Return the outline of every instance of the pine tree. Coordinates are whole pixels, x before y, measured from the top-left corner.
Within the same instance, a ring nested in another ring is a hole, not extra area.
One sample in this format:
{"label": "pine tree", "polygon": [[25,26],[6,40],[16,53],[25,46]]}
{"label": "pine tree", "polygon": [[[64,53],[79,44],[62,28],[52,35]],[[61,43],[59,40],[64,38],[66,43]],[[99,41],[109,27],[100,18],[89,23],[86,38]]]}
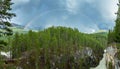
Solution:
{"label": "pine tree", "polygon": [[108,39],[108,43],[107,41],[108,44],[116,42],[115,41],[115,34],[113,30],[109,30]]}
{"label": "pine tree", "polygon": [[[120,4],[119,5],[118,3],[117,6],[118,4],[118,12],[116,13],[117,17],[116,21],[114,22],[116,23],[114,29],[115,30],[109,31],[108,38],[108,44],[114,43],[114,42],[118,44],[119,42],[120,44]],[[120,3],[120,1],[120,0],[119,1],[119,4]]]}
{"label": "pine tree", "polygon": [[[120,43],[120,4],[119,5],[118,3],[118,8],[119,6],[117,14],[116,25],[114,29],[115,33],[115,41],[116,43]],[[119,3],[120,3],[120,0],[119,1]]]}
{"label": "pine tree", "polygon": [[[10,20],[12,19],[10,18],[17,16],[15,14],[10,12],[12,10],[11,5],[14,4],[10,1],[12,0],[0,0],[0,37],[5,36],[12,35],[12,31],[9,27],[11,26]],[[5,44],[7,43],[2,40],[0,40],[0,44],[7,45]]]}
{"label": "pine tree", "polygon": [[115,41],[116,43],[120,43],[120,19],[118,19],[116,20],[115,33]]}

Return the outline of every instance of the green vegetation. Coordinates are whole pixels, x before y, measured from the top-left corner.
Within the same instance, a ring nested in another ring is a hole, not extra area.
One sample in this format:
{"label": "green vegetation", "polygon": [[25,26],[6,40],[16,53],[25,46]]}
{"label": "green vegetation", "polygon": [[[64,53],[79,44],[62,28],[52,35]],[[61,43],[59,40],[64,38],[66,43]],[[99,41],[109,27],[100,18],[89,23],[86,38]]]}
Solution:
{"label": "green vegetation", "polygon": [[28,32],[29,31],[22,29],[24,28],[13,27],[11,27],[9,28],[13,30],[13,34],[17,33],[22,34],[24,34]]}
{"label": "green vegetation", "polygon": [[[9,22],[13,16],[14,18],[15,16],[15,14],[10,12],[12,10],[11,5],[14,4],[10,1],[12,0],[0,0],[0,50],[5,50],[6,45],[7,47],[7,42],[4,40],[3,35],[4,37],[7,36],[5,37],[12,35],[13,32],[12,31],[9,27],[11,26],[10,22]],[[0,58],[0,68],[2,68],[3,61],[2,63],[1,59],[1,55]]]}
{"label": "green vegetation", "polygon": [[[24,62],[22,61],[20,61],[19,65],[26,69],[26,67],[30,67],[31,69],[31,64],[33,68],[38,68],[49,69],[53,67],[57,68],[57,67],[61,69],[77,69],[81,68],[86,69],[86,67],[88,68],[92,66],[97,66],[102,57],[103,51],[104,47],[105,48],[107,41],[106,42],[107,37],[103,35],[99,35],[98,33],[94,34],[88,34],[80,33],[77,29],[73,29],[64,27],[53,27],[46,29],[43,31],[36,32],[30,31],[28,33],[24,34],[20,34],[16,33],[11,42],[12,50],[13,54],[13,58],[18,58],[23,57],[23,54],[24,53],[30,54],[29,56],[25,55],[24,56],[27,56],[28,61],[27,59],[26,61],[31,62],[28,64],[26,64],[24,60]],[[93,50],[93,55],[96,57],[92,63],[90,56],[84,56],[84,58],[81,58],[82,55],[82,50],[86,48],[87,46]],[[80,50],[80,53],[76,56],[75,56],[77,52],[79,52]],[[80,55],[81,53],[81,56],[78,55]],[[93,63],[95,64],[90,64]],[[99,51],[99,55],[98,53]],[[20,64],[21,63],[23,64]],[[79,68],[76,68],[77,67]]]}
{"label": "green vegetation", "polygon": [[117,14],[117,18],[115,22],[116,22],[116,24],[113,30],[110,30],[108,36],[108,44],[115,43],[118,45],[119,48],[120,46],[119,47],[120,41],[120,5],[118,3],[118,8],[119,6]]}
{"label": "green vegetation", "polygon": [[[115,41],[116,43],[120,43],[120,18],[117,18],[116,23],[116,25],[114,29],[115,37]],[[117,16],[120,17],[120,15]],[[119,10],[118,12],[120,12]]]}
{"label": "green vegetation", "polygon": [[[108,36],[108,44],[116,44],[117,48],[120,49],[120,4],[118,4],[118,12],[115,14],[117,14],[117,18],[115,22],[116,22],[116,24],[113,30],[110,30]],[[117,58],[120,59],[120,52],[119,49],[116,55]],[[120,2],[119,1],[119,3],[120,3]]]}
{"label": "green vegetation", "polygon": [[[10,1],[12,0],[0,0],[0,37],[5,36],[13,35],[12,34],[12,30],[9,28],[11,25],[9,21],[10,21],[12,17],[15,17],[15,14],[10,12],[12,10],[11,5],[14,4]],[[4,40],[0,39],[0,47],[3,47],[7,45],[7,44]]]}
{"label": "green vegetation", "polygon": [[115,22],[116,22],[116,24],[113,30],[111,31],[110,29],[108,36],[108,43],[114,43],[112,42],[119,44],[120,44],[120,5],[118,3],[118,8],[119,6],[117,14],[117,18]]}
{"label": "green vegetation", "polygon": [[[0,49],[4,50],[5,51],[12,51],[12,58],[10,59],[3,60],[3,58],[0,62],[0,68],[5,69],[3,68],[10,69],[16,69],[16,67],[21,67],[24,69],[89,69],[90,67],[94,67],[98,65],[99,63],[99,62],[103,56],[103,51],[104,49],[107,45],[107,38],[106,33],[101,33],[89,34],[85,34],[80,32],[76,29],[69,28],[65,27],[51,27],[42,31],[34,32],[36,31],[30,31],[28,32],[23,30],[23,29],[12,27],[12,28],[10,27],[11,25],[9,21],[11,18],[15,16],[15,14],[14,13],[10,13],[8,12],[12,10],[11,5],[14,3],[11,3],[11,0],[0,0]],[[115,33],[116,35],[114,39],[118,42],[120,41],[115,39],[119,38],[119,32],[118,27],[115,28]],[[113,42],[113,39],[109,38],[109,43]],[[109,34],[109,37],[113,36],[113,34]],[[119,20],[118,20],[115,22],[119,22]],[[11,35],[13,36],[8,36]]]}

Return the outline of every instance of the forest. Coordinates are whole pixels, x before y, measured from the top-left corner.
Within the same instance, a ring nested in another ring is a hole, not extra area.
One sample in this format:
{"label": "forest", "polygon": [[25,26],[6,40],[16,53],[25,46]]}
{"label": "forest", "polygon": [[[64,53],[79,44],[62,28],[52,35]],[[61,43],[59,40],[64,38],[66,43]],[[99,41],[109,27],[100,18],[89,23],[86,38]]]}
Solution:
{"label": "forest", "polygon": [[[21,32],[19,31],[15,32],[13,27],[10,21],[12,18],[16,16],[15,13],[7,12],[12,10],[11,5],[14,4],[10,1],[12,0],[0,0],[0,50],[1,52],[0,53],[8,52],[10,54],[8,58],[6,55],[0,55],[0,69],[90,69],[91,67],[95,67],[99,65],[100,60],[103,58],[104,50],[108,47],[114,44],[117,49],[120,49],[120,20],[119,16],[120,10],[119,8],[117,15],[117,18],[115,22],[116,24],[114,28],[108,32],[98,32],[89,34],[80,32],[77,28],[73,28],[60,26],[54,26],[41,30],[33,31],[35,30],[30,30],[25,32]],[[115,56],[116,57],[119,59],[120,59],[120,52],[119,50]],[[110,68],[114,69],[112,67],[108,67]],[[110,62],[109,65],[110,66]]]}
{"label": "forest", "polygon": [[[103,52],[103,50],[106,46],[107,42],[107,37],[103,34],[95,33],[97,34],[85,34],[80,32],[76,29],[69,28],[65,27],[53,27],[55,26],[51,27],[42,31],[36,32],[35,32],[31,30],[27,33],[23,34],[16,33],[11,37],[9,39],[8,45],[12,46],[10,48],[10,49],[12,52],[12,58],[16,59],[20,62],[16,63],[24,69],[38,69],[36,68],[41,69],[39,68],[47,69],[51,68],[53,69],[58,67],[60,69],[77,69],[81,68],[85,69],[93,66],[94,67],[98,65],[100,60],[101,60]],[[28,62],[29,64],[26,63]],[[98,53],[99,51],[99,55]],[[39,63],[38,61],[39,59]]]}

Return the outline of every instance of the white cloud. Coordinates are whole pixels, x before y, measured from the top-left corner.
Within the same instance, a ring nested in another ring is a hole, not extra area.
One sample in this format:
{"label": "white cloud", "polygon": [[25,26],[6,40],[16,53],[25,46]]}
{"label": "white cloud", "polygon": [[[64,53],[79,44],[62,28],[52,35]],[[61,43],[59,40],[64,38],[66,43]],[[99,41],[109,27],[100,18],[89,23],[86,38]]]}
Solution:
{"label": "white cloud", "polygon": [[95,29],[91,29],[90,33],[95,33],[97,31]]}
{"label": "white cloud", "polygon": [[66,0],[66,7],[68,11],[72,13],[76,13],[79,7],[79,4],[78,0]]}
{"label": "white cloud", "polygon": [[[94,3],[96,1],[94,0],[63,0],[66,2],[66,5],[65,5],[68,11],[74,13],[78,13],[76,12],[81,9],[79,8],[85,3]],[[61,2],[64,4],[65,4],[65,3]]]}
{"label": "white cloud", "polygon": [[15,3],[15,5],[18,5],[27,3],[31,0],[12,0],[13,3]]}
{"label": "white cloud", "polygon": [[78,10],[83,10],[79,8],[85,3],[88,3],[92,5],[97,9],[99,10],[104,20],[105,18],[106,21],[111,20],[109,21],[114,21],[116,18],[115,12],[117,12],[118,6],[117,7],[118,0],[66,0],[66,7],[69,12],[73,13],[77,13]]}
{"label": "white cloud", "polygon": [[96,1],[94,0],[85,0],[82,2],[93,3]]}
{"label": "white cloud", "polygon": [[[98,30],[100,28],[98,27],[97,27],[99,23],[89,22],[89,17],[91,22],[92,19],[95,20],[96,18],[96,16],[100,18],[101,19],[97,21],[99,22],[103,22],[104,20],[104,23],[109,23],[107,22],[111,23],[115,20],[116,16],[114,13],[117,12],[117,8],[118,10],[116,3],[119,1],[117,0],[58,0],[59,4],[60,3],[59,7],[61,8],[58,8],[57,7],[57,11],[56,10],[56,7],[54,11],[54,9],[53,10],[52,12],[55,12],[56,13],[58,11],[59,11],[58,9],[63,10],[65,9],[65,13],[66,11],[66,10],[71,13],[72,13],[72,15],[70,13],[71,16],[62,16],[61,19],[59,17],[61,16],[57,16],[55,21],[54,19],[53,21],[52,18],[54,18],[49,16],[48,18],[51,18],[52,21],[47,20],[47,16],[48,13],[51,13],[51,9],[52,10],[47,4],[43,4],[43,8],[40,8],[40,5],[39,8],[34,11],[38,11],[40,9],[46,8],[50,10],[46,10],[49,12],[42,13],[40,14],[43,14],[38,17],[42,16],[41,17],[41,18],[46,15],[46,21],[49,21],[44,23],[45,27],[49,27],[53,25],[57,26],[59,25],[63,26],[76,27],[80,29],[78,30],[89,32],[94,32]],[[50,0],[42,0],[44,1],[39,0],[11,0],[15,3],[15,7],[17,5],[18,9],[17,7],[18,10],[15,9],[14,11],[16,12],[18,17],[13,20],[13,21],[17,23],[19,22],[20,23],[24,23],[28,21],[26,20],[31,18],[27,17],[28,15],[32,15],[30,14],[23,13],[25,12],[19,8],[24,7],[25,7],[24,4],[29,4],[30,6],[33,2],[36,6],[36,4],[40,4],[40,2],[39,1],[43,2],[44,3],[45,3]],[[95,17],[92,18],[91,16],[91,19],[89,16],[90,16],[89,13],[89,12],[93,12],[94,13],[95,11],[95,14],[91,14]],[[86,12],[86,9],[90,6],[93,10],[89,10],[89,8]],[[72,20],[71,20],[73,14],[73,16],[75,16],[77,17]],[[77,24],[76,24],[75,20],[76,21],[79,21],[77,22],[81,24]],[[89,23],[88,27],[87,25],[86,27],[86,23]],[[89,29],[89,25],[90,25],[93,24],[90,28]],[[85,19],[86,18],[86,21],[82,21],[84,22],[81,21]],[[57,2],[57,1],[53,2],[56,3]],[[33,7],[31,11],[33,11]],[[38,21],[36,20],[38,19],[34,20],[34,21]],[[24,16],[25,14],[26,16],[26,17]],[[56,14],[56,16],[57,15],[59,14]],[[88,13],[88,18],[87,16]],[[79,15],[78,17],[76,16]],[[84,15],[85,15],[85,16],[81,16]],[[39,19],[38,22],[40,21]],[[50,4],[52,4],[51,2]],[[26,8],[28,8],[27,6]],[[96,10],[97,8],[97,12]],[[100,15],[99,13],[100,11]],[[65,14],[64,12],[63,14]],[[68,19],[68,23],[67,21]],[[72,22],[70,21],[74,21]],[[87,20],[88,22],[86,22]],[[112,24],[111,26],[113,26]],[[89,3],[89,6],[88,5]],[[53,8],[55,8],[53,7],[52,7]],[[77,15],[74,15],[75,14]],[[58,19],[58,22],[57,20]],[[41,22],[42,24],[42,21]],[[55,24],[56,23],[58,24]],[[67,23],[69,24],[66,24]]]}
{"label": "white cloud", "polygon": [[100,12],[103,18],[108,21],[114,21],[116,18],[115,12],[116,13],[118,9],[117,2],[118,4],[118,0],[101,0],[95,3],[98,5],[96,5],[96,9],[98,6],[98,9]]}

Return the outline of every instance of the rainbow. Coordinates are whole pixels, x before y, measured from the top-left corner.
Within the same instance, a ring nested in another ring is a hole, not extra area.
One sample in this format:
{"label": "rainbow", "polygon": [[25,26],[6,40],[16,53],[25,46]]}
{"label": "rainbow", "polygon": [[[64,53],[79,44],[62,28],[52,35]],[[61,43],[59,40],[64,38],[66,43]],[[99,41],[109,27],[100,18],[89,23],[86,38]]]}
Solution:
{"label": "rainbow", "polygon": [[33,22],[34,21],[47,14],[51,12],[63,10],[68,10],[66,9],[55,9],[53,10],[47,11],[38,15],[39,16],[36,16],[25,25],[24,29],[27,29]]}
{"label": "rainbow", "polygon": [[[66,10],[68,11],[68,9],[53,9],[55,10],[50,10],[42,13],[37,16],[36,16],[26,24],[24,28],[25,30],[28,29],[28,28],[33,22],[34,21],[47,14],[51,12],[57,11]],[[82,15],[88,18],[91,22],[96,23],[96,22],[90,19],[87,15],[83,14]],[[82,13],[81,11],[79,14]]]}

